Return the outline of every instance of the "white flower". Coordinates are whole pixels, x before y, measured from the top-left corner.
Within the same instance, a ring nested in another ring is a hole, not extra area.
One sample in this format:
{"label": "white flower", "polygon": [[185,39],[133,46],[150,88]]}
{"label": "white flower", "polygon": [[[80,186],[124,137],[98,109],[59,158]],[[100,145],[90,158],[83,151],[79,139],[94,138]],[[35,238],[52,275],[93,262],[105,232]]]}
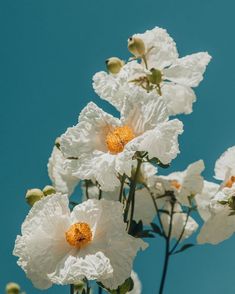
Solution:
{"label": "white flower", "polygon": [[193,196],[194,196],[202,191],[203,187],[203,178],[200,173],[204,170],[204,164],[202,160],[198,161],[193,163],[188,166],[187,169],[181,172],[175,172],[170,174],[166,176],[163,176],[157,177],[156,182],[159,178],[160,181],[163,180],[162,183],[165,187],[165,191],[173,191],[178,201],[183,205],[189,206],[189,202],[188,197]]}
{"label": "white flower", "polygon": [[127,63],[118,74],[108,74],[104,72],[100,72],[95,75],[93,79],[93,86],[97,94],[102,98],[108,101],[120,110],[123,104],[123,97],[128,97],[129,95],[130,89],[133,89],[133,80],[151,74],[150,70],[154,68],[160,72],[161,76],[161,80],[160,85],[161,89],[161,93],[157,93],[156,89],[153,92],[156,97],[160,94],[162,95],[166,103],[170,115],[174,115],[182,113],[188,114],[192,112],[192,104],[197,100],[194,91],[190,88],[197,87],[203,78],[203,74],[211,58],[211,56],[206,52],[202,52],[186,56],[182,58],[178,58],[178,54],[175,42],[173,40],[169,35],[166,30],[156,27],[155,29],[149,30],[142,34],[136,34],[132,36],[140,38],[144,41],[146,49],[146,59],[148,67],[148,71],[145,67],[144,62],[140,65],[134,61]]}
{"label": "white flower", "polygon": [[67,196],[58,194],[50,197],[46,197],[34,205],[22,226],[22,235],[17,237],[13,254],[19,257],[18,263],[23,269],[32,281],[35,287],[42,289],[50,287],[52,283],[61,284],[74,284],[79,280],[85,277],[89,280],[97,280],[101,282],[108,288],[115,289],[121,284],[131,275],[132,263],[137,251],[141,247],[145,247],[146,243],[127,234],[126,229],[122,214],[123,210],[122,205],[118,202],[104,200],[89,200],[77,205],[71,213],[68,207],[68,200]]}
{"label": "white flower", "polygon": [[[198,243],[201,244],[206,243],[217,244],[227,239],[232,236],[235,231],[235,215],[233,214],[234,210],[235,188],[225,188],[217,193],[213,198],[212,197],[208,206],[208,211],[206,216],[206,220],[197,238]],[[232,205],[233,209],[229,206]]]}
{"label": "white flower", "polygon": [[131,277],[134,283],[134,286],[132,290],[126,293],[133,294],[141,294],[142,290],[141,282],[140,281],[138,276],[136,272],[132,271],[131,273]]}
{"label": "white flower", "polygon": [[204,221],[208,220],[211,215],[210,210],[210,204],[211,200],[215,197],[216,193],[218,192],[220,187],[218,184],[211,182],[205,181],[204,179],[204,184],[202,192],[196,195],[195,198],[196,203],[198,212]]}
{"label": "white flower", "polygon": [[[193,218],[189,216],[188,219],[187,218],[187,214],[182,212],[182,211],[181,207],[179,203],[175,203],[174,208],[174,212],[172,220],[172,224],[171,239],[175,239],[177,240],[179,239],[181,235],[183,230],[184,230],[184,232],[181,238],[181,241],[188,238],[197,230],[198,226],[196,222]],[[165,234],[168,235],[170,222],[170,215],[166,213],[162,213],[161,215],[161,219]],[[163,209],[169,212],[171,211],[171,205],[168,200],[163,208]]]}
{"label": "white flower", "polygon": [[102,190],[107,191],[113,190],[121,184],[118,178],[118,174],[130,176],[133,164],[133,157],[136,151],[147,151],[150,158],[157,157],[162,163],[166,164],[176,157],[179,152],[178,143],[178,135],[182,133],[182,123],[178,120],[168,120],[168,116],[163,102],[161,98],[156,100],[151,93],[149,94],[145,93],[145,101],[141,101],[140,99],[126,100],[123,107],[120,119],[115,118],[96,106],[94,103],[89,103],[80,114],[79,123],[72,128],[68,129],[61,139],[61,149],[65,157],[75,157],[79,159],[79,165],[73,171],[73,175],[81,179],[89,179],[94,182],[98,182]]}
{"label": "white flower", "polygon": [[235,183],[235,146],[232,147],[227,149],[220,157],[216,162],[215,167],[215,177],[216,179],[224,181],[223,185],[228,187],[232,187],[233,183]]}
{"label": "white flower", "polygon": [[70,195],[72,194],[74,189],[80,180],[72,175],[69,166],[71,164],[75,163],[75,161],[64,158],[64,157],[60,150],[56,147],[54,147],[50,158],[49,159],[47,167],[48,167],[48,173],[51,180],[57,192],[59,192]]}

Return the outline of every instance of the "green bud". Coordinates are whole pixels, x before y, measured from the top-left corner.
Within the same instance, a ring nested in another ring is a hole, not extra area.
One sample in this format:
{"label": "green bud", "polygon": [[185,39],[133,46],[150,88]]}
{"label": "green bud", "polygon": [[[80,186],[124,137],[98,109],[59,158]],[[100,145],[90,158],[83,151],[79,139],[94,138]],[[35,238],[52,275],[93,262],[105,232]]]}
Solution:
{"label": "green bud", "polygon": [[25,197],[27,202],[30,206],[33,206],[37,201],[41,200],[44,196],[43,192],[42,191],[42,190],[36,188],[34,189],[29,189],[27,192]]}
{"label": "green bud", "polygon": [[61,138],[59,137],[57,137],[55,141],[55,145],[59,150],[60,148],[61,142]]}
{"label": "green bud", "polygon": [[19,294],[20,292],[20,286],[16,283],[12,282],[7,284],[5,289],[6,293],[7,294]]}
{"label": "green bud", "polygon": [[85,283],[81,280],[77,282],[76,283],[74,286],[75,293],[77,291],[82,291],[85,286]]}
{"label": "green bud", "polygon": [[153,84],[159,85],[162,81],[162,74],[160,70],[152,68],[150,71],[151,71],[151,74],[147,75],[149,82]]}
{"label": "green bud", "polygon": [[119,72],[123,66],[124,65],[124,61],[120,59],[117,57],[111,57],[105,61],[107,69],[110,73],[115,74],[119,73]]}
{"label": "green bud", "polygon": [[56,193],[56,191],[54,187],[50,185],[48,185],[43,188],[43,192],[44,196],[46,196],[51,195]]}
{"label": "green bud", "polygon": [[130,37],[128,40],[128,50],[136,57],[142,57],[145,53],[145,45],[142,39],[137,37]]}

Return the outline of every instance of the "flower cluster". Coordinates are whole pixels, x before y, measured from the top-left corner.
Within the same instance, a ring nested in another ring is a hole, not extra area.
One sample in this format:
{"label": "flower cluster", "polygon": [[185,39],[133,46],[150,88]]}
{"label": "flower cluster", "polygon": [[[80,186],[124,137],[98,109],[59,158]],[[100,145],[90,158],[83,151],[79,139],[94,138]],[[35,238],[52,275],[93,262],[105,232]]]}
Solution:
{"label": "flower cluster", "polygon": [[[182,172],[174,172],[164,176],[160,174],[161,168],[167,168],[179,152],[178,136],[183,133],[183,124],[175,115],[191,113],[196,97],[193,89],[202,81],[204,72],[211,58],[207,52],[201,52],[180,58],[175,43],[166,30],[157,27],[142,34],[136,34],[128,39],[128,50],[132,54],[127,63],[115,56],[106,60],[107,71],[97,72],[93,78],[93,86],[96,93],[115,107],[121,115],[113,117],[91,101],[81,112],[76,125],[68,128],[66,132],[57,138],[48,162],[48,171],[52,186],[47,186],[43,189],[29,189],[26,195],[26,200],[32,207],[22,226],[21,235],[16,238],[14,253],[18,258],[18,263],[38,289],[47,289],[53,284],[70,285],[71,293],[89,293],[90,289],[89,281],[95,280],[99,288],[110,293],[141,293],[141,284],[133,268],[133,261],[138,251],[146,249],[147,244],[142,238],[161,237],[166,241],[166,251],[165,266],[171,255],[189,248],[193,244],[185,244],[179,248],[180,244],[191,236],[199,226],[194,216],[197,211],[204,221],[197,238],[198,243],[210,243],[215,244],[231,236],[235,229],[235,147],[228,149],[215,164],[215,177],[222,182],[218,184],[205,181],[201,174],[204,169],[203,161],[199,160],[191,164]],[[69,196],[78,194],[76,186],[80,186],[81,197],[76,202]],[[164,271],[159,293],[163,292],[165,272]]]}

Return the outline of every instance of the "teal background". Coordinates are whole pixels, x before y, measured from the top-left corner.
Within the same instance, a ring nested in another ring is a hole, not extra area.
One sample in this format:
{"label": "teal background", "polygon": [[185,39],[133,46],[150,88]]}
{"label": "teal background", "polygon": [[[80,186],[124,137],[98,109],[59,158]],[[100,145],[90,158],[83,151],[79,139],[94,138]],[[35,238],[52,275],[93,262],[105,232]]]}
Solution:
{"label": "teal background", "polygon": [[[213,57],[201,86],[196,91],[198,98],[192,115],[181,117],[185,124],[185,133],[180,137],[181,155],[172,163],[172,170],[183,169],[190,163],[201,158],[205,160],[207,169],[204,174],[207,179],[212,179],[214,162],[226,148],[235,144],[234,126],[235,92],[235,51],[234,18],[235,2],[227,0],[199,0],[195,1],[183,0],[160,1],[156,0],[117,1],[105,0],[94,1],[56,0],[0,0],[0,99],[1,103],[0,112],[1,155],[0,160],[1,199],[0,264],[0,293],[4,292],[4,287],[7,282],[13,280],[21,284],[23,289],[29,294],[39,293],[26,278],[24,273],[16,264],[16,258],[11,255],[15,238],[28,211],[28,207],[24,201],[24,195],[27,188],[42,187],[49,182],[46,166],[55,138],[76,122],[78,114],[88,101],[93,100],[106,109],[115,113],[112,107],[97,98],[92,89],[91,78],[95,72],[104,69],[104,61],[107,57],[116,56],[127,59],[126,39],[131,35],[158,26],[166,28],[177,43],[181,56],[199,51],[208,50]],[[234,272],[235,259],[234,255],[235,237],[217,246],[206,245],[195,247],[171,259],[165,294],[199,293],[230,294],[235,293]],[[143,282],[143,294],[156,293],[162,263],[163,245],[161,240],[157,239],[151,241],[151,247],[143,254],[139,254],[134,267]],[[52,287],[46,293],[69,293],[68,287]]]}

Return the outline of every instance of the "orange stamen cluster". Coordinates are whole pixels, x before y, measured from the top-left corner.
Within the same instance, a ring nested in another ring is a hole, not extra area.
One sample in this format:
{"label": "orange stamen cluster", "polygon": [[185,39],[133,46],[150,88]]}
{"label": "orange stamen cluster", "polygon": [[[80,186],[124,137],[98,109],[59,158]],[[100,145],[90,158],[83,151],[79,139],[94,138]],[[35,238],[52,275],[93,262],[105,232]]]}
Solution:
{"label": "orange stamen cluster", "polygon": [[80,222],[82,223],[76,223],[70,226],[70,227],[66,233],[65,234],[67,242],[72,246],[73,246],[79,249],[84,246],[88,244],[92,239],[92,232],[90,226],[86,223]]}
{"label": "orange stamen cluster", "polygon": [[176,180],[172,180],[171,182],[171,186],[177,189],[178,191],[181,187],[181,184]]}
{"label": "orange stamen cluster", "polygon": [[231,176],[225,184],[225,187],[231,188],[232,186],[235,182],[235,176]]}
{"label": "orange stamen cluster", "polygon": [[130,127],[125,125],[126,126],[116,127],[114,128],[110,131],[109,132],[106,137],[106,142],[108,149],[111,153],[115,154],[119,153],[123,151],[125,145],[133,139],[134,139],[135,136],[133,131]]}

